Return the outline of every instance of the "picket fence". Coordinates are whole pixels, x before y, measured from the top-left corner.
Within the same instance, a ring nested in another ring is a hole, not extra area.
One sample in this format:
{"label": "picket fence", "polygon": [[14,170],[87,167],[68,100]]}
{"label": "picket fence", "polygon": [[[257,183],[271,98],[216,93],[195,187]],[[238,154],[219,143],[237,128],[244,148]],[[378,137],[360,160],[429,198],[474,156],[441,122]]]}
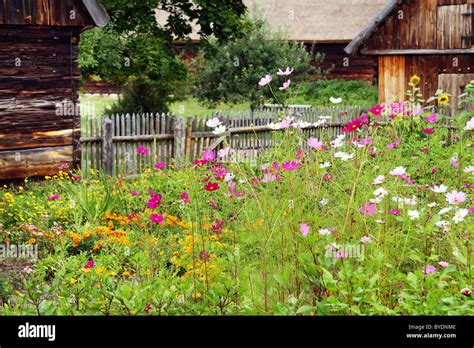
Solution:
{"label": "picket fence", "polygon": [[[82,122],[81,144],[83,172],[87,173],[92,169],[102,169],[111,175],[127,175],[139,173],[159,162],[168,164],[194,160],[200,157],[205,149],[220,150],[224,145],[224,139],[229,147],[237,150],[229,160],[236,161],[251,162],[271,148],[277,145],[272,135],[274,131],[268,127],[269,123],[278,121],[286,110],[274,108],[266,111],[231,111],[217,112],[204,116],[179,117],[170,113],[158,113],[107,115],[84,115]],[[365,110],[359,107],[323,107],[309,109],[291,110],[289,115],[305,122],[315,123],[323,116],[328,119],[324,126],[311,126],[301,131],[307,136],[321,137],[321,132],[325,132],[326,136],[335,137],[340,133],[347,120],[360,116]],[[215,136],[206,124],[208,120],[217,116],[224,123],[228,130],[224,136]],[[149,155],[138,154],[139,145],[149,149]]]}

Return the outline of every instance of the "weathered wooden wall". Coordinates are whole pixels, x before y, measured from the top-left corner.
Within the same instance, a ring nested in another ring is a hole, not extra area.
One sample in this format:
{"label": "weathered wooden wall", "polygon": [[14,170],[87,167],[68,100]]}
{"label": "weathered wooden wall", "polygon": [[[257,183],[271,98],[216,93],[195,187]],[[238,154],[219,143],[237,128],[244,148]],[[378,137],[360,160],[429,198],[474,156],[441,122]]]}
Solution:
{"label": "weathered wooden wall", "polygon": [[[441,86],[439,82],[439,75],[445,75],[444,81],[450,78],[453,82],[463,81],[474,72],[474,51],[469,52],[474,46],[473,30],[474,18],[474,0],[406,0],[400,7],[395,9],[383,24],[379,26],[361,48],[361,52],[371,56],[379,56],[379,86],[381,102],[391,102],[403,99],[407,84],[412,75],[417,75],[421,77],[421,86],[423,94],[427,97],[433,95]],[[462,84],[455,87],[450,83],[450,88],[454,95],[454,103],[461,90]]]}
{"label": "weathered wooden wall", "polygon": [[79,34],[84,28],[92,26],[93,22],[81,1],[71,0],[0,0],[0,179],[7,179],[56,173],[60,162],[80,163],[80,114],[73,106],[77,103],[80,72],[77,65]]}
{"label": "weathered wooden wall", "polygon": [[326,70],[330,69],[330,73],[326,77],[330,79],[355,80],[362,80],[374,84],[376,76],[376,64],[377,60],[373,57],[369,56],[355,56],[349,55],[343,50],[348,43],[334,44],[324,44],[306,45],[308,52],[313,53],[311,54],[321,53],[325,55],[324,61],[320,64],[312,63],[316,66]]}

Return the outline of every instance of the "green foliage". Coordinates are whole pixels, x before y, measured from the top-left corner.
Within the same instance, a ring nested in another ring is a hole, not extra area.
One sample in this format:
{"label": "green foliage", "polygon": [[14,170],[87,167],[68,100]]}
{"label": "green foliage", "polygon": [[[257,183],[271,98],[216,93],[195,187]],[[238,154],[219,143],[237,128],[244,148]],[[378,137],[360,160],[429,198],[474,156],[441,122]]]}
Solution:
{"label": "green foliage", "polygon": [[[270,32],[263,20],[248,23],[248,28],[243,37],[222,45],[212,41],[205,49],[197,61],[198,68],[196,75],[196,93],[198,100],[211,106],[221,102],[228,104],[242,103],[250,101],[253,110],[263,101],[262,97],[273,98],[273,94],[269,91],[267,87],[258,89],[258,83],[262,77],[268,74],[275,76],[279,68],[285,70],[287,66],[295,69],[291,77],[293,83],[297,83],[315,70],[310,63],[310,56],[302,45],[289,43],[282,34]],[[289,96],[289,92],[274,91],[280,101],[286,100]],[[288,77],[278,77],[278,81],[282,83],[286,81]],[[322,59],[319,55],[317,59]]]}
{"label": "green foliage", "polygon": [[330,101],[330,97],[338,98],[342,98],[342,105],[364,106],[368,107],[377,104],[378,98],[378,90],[377,86],[372,86],[365,82],[361,81],[331,80],[318,80],[311,82],[303,83],[299,92],[296,102],[302,101],[304,102],[308,102],[312,105],[319,105],[326,106],[333,105]]}

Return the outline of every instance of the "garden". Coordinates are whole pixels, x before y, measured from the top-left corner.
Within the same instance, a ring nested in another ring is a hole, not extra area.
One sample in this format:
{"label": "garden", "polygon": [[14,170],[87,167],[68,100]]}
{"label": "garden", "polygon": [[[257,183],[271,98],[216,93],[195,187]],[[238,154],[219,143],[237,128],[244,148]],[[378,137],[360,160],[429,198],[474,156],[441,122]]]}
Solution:
{"label": "garden", "polygon": [[[420,79],[416,76],[411,79],[407,102],[370,107],[368,112],[348,122],[337,137],[332,137],[328,128],[323,128],[320,138],[308,137],[304,131],[309,124],[289,114],[281,113],[279,121],[269,125],[278,145],[260,156],[255,164],[231,160],[236,149],[225,146],[218,151],[207,150],[195,162],[166,165],[160,162],[136,175],[128,177],[109,177],[99,171],[84,173],[61,165],[56,174],[39,181],[26,179],[19,185],[5,185],[0,192],[0,237],[6,245],[32,245],[38,249],[38,261],[16,259],[2,270],[0,282],[3,315],[139,315],[299,315],[316,316],[351,315],[473,315],[472,288],[474,267],[472,263],[474,219],[474,113],[468,107],[473,101],[474,81],[467,85],[459,114],[448,119],[444,112],[449,106],[449,96],[441,93],[422,102],[419,96]],[[222,120],[216,118],[208,121],[208,129],[223,134]],[[271,87],[273,76],[267,75],[260,80],[260,89]],[[150,156],[149,148],[140,147],[139,156]],[[279,70],[284,79],[292,72]]]}

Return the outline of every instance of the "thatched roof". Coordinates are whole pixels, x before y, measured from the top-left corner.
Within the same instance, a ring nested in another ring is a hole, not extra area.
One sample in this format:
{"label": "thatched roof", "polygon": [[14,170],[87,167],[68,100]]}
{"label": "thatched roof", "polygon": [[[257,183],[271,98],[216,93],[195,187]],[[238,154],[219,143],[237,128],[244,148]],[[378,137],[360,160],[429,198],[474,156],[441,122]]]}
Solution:
{"label": "thatched roof", "polygon": [[345,52],[349,54],[356,54],[361,46],[372,34],[380,25],[384,23],[391,13],[399,6],[405,1],[403,0],[390,0],[386,7],[372,19],[365,28],[365,29],[360,32],[349,45],[345,48]]}
{"label": "thatched roof", "polygon": [[[271,28],[276,31],[283,31],[287,33],[289,40],[304,42],[350,42],[369,22],[375,16],[385,7],[390,0],[244,0],[250,16],[263,17],[267,20]],[[159,23],[165,23],[168,15],[162,11],[157,11],[157,19]],[[200,40],[196,30],[190,37],[193,40]]]}
{"label": "thatched roof", "polygon": [[102,4],[97,0],[81,0],[88,11],[94,22],[98,27],[103,27],[109,22],[110,18]]}

